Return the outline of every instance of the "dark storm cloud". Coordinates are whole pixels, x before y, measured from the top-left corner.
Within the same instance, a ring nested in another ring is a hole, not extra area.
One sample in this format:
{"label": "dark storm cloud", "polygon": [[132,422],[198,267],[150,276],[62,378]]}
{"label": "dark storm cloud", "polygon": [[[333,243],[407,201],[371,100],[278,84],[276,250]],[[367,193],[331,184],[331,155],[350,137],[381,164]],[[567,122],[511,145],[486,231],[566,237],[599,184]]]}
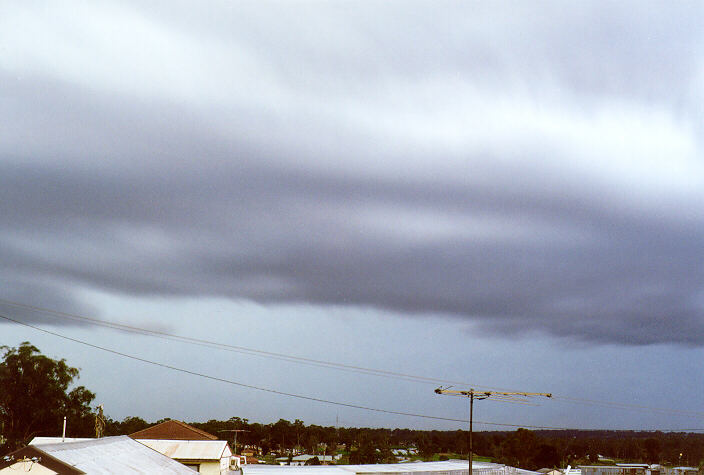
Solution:
{"label": "dark storm cloud", "polygon": [[[368,305],[412,314],[445,313],[478,320],[495,331],[543,330],[558,335],[637,344],[664,342],[700,344],[704,336],[699,297],[704,276],[698,261],[704,236],[697,223],[674,223],[645,216],[627,216],[604,209],[586,207],[566,192],[552,199],[459,188],[354,181],[252,170],[223,177],[182,178],[162,185],[158,177],[127,177],[121,187],[114,176],[63,174],[45,169],[40,174],[3,171],[3,203],[13,200],[30,226],[13,241],[4,240],[3,248],[10,250],[3,273],[137,294],[159,295],[224,296],[268,302],[300,302],[345,305]],[[478,215],[495,215],[530,226],[533,219],[552,224],[514,238],[509,230],[486,238],[460,232],[427,239],[390,230],[381,222],[355,222],[360,211],[391,206],[412,215],[417,211],[430,217],[422,226],[435,227],[433,216],[451,211],[458,221]]]}
{"label": "dark storm cloud", "polygon": [[[505,16],[475,5],[476,11],[428,12],[416,7],[389,26],[394,10],[314,9],[306,22],[295,9],[290,22],[267,16],[257,7],[225,8],[217,15],[168,8],[166,17],[112,5],[126,29],[138,18],[135,36],[163,46],[160,55],[134,59],[145,71],[119,59],[100,60],[100,40],[76,54],[83,73],[70,64],[49,67],[41,46],[16,43],[37,55],[0,63],[3,105],[0,158],[0,281],[22,284],[4,297],[63,310],[81,311],[79,289],[91,288],[134,295],[221,296],[262,302],[368,306],[416,316],[444,314],[478,323],[489,331],[509,335],[538,331],[561,337],[627,344],[677,343],[696,346],[704,343],[703,285],[704,222],[701,187],[701,139],[696,124],[701,97],[694,78],[703,71],[700,58],[686,54],[702,41],[692,22],[698,13],[667,12],[668,29],[653,16],[586,8],[574,14],[555,7],[543,18],[524,17],[507,9]],[[128,37],[101,46],[109,53],[139,53]],[[152,39],[148,24],[159,31]]]}
{"label": "dark storm cloud", "polygon": [[[78,315],[92,314],[97,310],[93,307],[79,302],[71,295],[71,291],[50,281],[44,282],[38,282],[24,279],[21,273],[14,274],[6,271],[7,267],[3,266],[1,285],[2,285],[2,294],[0,302],[0,316],[30,323],[42,323],[54,325],[82,325],[80,321],[57,316],[41,309],[60,309],[65,312]],[[23,306],[28,303],[35,308],[30,308]],[[2,323],[8,323],[3,318]]]}

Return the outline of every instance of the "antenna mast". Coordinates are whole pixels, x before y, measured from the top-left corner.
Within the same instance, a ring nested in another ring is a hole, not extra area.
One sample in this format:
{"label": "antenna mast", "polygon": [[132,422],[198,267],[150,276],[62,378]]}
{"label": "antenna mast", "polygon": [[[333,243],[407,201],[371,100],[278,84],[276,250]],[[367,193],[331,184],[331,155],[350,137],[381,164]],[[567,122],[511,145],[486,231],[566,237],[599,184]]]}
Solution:
{"label": "antenna mast", "polygon": [[95,417],[95,430],[96,438],[103,438],[104,432],[106,422],[103,411],[103,404],[97,406]]}
{"label": "antenna mast", "polygon": [[469,422],[469,453],[468,457],[469,467],[468,475],[473,475],[473,446],[472,442],[473,426],[473,405],[475,399],[480,400],[487,399],[493,397],[507,401],[522,402],[521,398],[540,396],[549,398],[553,397],[551,393],[508,392],[494,391],[477,391],[473,388],[469,390],[453,390],[440,387],[434,390],[436,394],[469,397],[470,405],[469,411],[470,415]]}

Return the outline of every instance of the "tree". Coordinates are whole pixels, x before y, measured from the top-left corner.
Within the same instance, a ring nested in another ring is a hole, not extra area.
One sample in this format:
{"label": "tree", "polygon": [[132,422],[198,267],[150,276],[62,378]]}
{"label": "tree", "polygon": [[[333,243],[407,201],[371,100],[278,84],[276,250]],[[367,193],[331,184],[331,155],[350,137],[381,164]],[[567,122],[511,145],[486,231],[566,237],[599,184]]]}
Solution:
{"label": "tree", "polygon": [[72,436],[90,436],[93,429],[90,406],[95,395],[82,386],[76,387],[69,391],[69,387],[79,376],[79,370],[67,365],[64,359],[55,360],[41,354],[39,349],[27,342],[23,342],[18,348],[0,347],[0,351],[4,352],[0,367],[0,425],[6,441],[3,448],[12,450],[25,445],[36,435],[58,435],[61,431],[63,416],[67,417]]}
{"label": "tree", "polygon": [[514,432],[509,434],[501,443],[502,456],[499,461],[504,464],[525,468],[532,470],[532,457],[536,450],[538,443],[538,438],[535,432],[523,428],[519,428]]}
{"label": "tree", "polygon": [[379,462],[378,454],[374,445],[367,434],[361,434],[359,438],[358,445],[350,451],[349,460],[350,464],[374,464]]}
{"label": "tree", "polygon": [[424,459],[430,459],[439,449],[432,439],[426,433],[422,433],[418,439],[417,444],[419,455]]}
{"label": "tree", "polygon": [[140,417],[129,416],[124,418],[122,422],[114,421],[109,418],[107,420],[105,433],[110,436],[119,435],[128,435],[147,428],[152,425]]}
{"label": "tree", "polygon": [[557,468],[560,464],[560,455],[556,447],[545,443],[539,445],[533,457],[532,467],[549,468]]}
{"label": "tree", "polygon": [[647,459],[646,459],[648,463],[655,463],[659,462],[659,457],[661,449],[661,443],[659,439],[653,438],[649,438],[644,441],[644,447],[646,454]]}
{"label": "tree", "polygon": [[293,446],[291,434],[292,430],[292,424],[287,420],[283,419],[279,419],[279,421],[272,425],[271,430],[271,434],[274,441],[279,444],[280,452],[282,455],[288,448]]}
{"label": "tree", "polygon": [[589,447],[588,459],[591,464],[594,464],[598,462],[599,457],[597,449],[594,447]]}
{"label": "tree", "polygon": [[296,419],[293,424],[294,430],[295,428],[296,443],[295,447],[296,451],[300,451],[302,447],[301,446],[301,433],[305,428],[304,422],[302,420]]}

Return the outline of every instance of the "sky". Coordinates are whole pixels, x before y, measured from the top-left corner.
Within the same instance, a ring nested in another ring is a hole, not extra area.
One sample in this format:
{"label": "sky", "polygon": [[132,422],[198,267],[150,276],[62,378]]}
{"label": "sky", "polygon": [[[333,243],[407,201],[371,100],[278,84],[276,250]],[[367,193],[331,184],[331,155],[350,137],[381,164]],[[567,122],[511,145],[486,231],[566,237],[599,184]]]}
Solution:
{"label": "sky", "polygon": [[[554,393],[555,399],[534,398],[529,406],[482,400],[473,417],[482,422],[575,428],[704,430],[702,361],[704,357],[704,11],[698,2],[509,2],[189,1],[105,2],[8,1],[0,3],[0,314],[33,326],[136,357],[252,386],[354,405],[454,419],[450,421],[363,410],[265,392],[144,363],[11,322],[0,322],[0,346],[30,341],[44,353],[82,369],[80,383],[93,390],[109,417],[173,418],[189,421],[238,417],[265,423],[281,418],[325,425],[454,429],[466,427],[467,401],[433,394],[437,385]],[[421,382],[341,370],[125,332],[39,312],[30,306],[262,351],[435,379]]]}

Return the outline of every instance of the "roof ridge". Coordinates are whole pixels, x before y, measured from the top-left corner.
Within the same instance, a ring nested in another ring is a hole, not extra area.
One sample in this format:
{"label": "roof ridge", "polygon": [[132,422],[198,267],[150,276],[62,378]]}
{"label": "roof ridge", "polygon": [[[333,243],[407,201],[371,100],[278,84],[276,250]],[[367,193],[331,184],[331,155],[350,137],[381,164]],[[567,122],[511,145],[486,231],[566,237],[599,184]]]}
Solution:
{"label": "roof ridge", "polygon": [[186,428],[197,432],[205,436],[212,437],[213,439],[211,440],[218,440],[216,436],[196,427],[179,420],[173,420],[178,423],[179,423]]}
{"label": "roof ridge", "polygon": [[[210,440],[218,440],[218,437],[203,430],[176,419],[169,419],[131,434],[130,435],[133,439],[148,438],[149,434],[159,428],[171,426],[176,426]],[[174,440],[180,440],[179,438]]]}

